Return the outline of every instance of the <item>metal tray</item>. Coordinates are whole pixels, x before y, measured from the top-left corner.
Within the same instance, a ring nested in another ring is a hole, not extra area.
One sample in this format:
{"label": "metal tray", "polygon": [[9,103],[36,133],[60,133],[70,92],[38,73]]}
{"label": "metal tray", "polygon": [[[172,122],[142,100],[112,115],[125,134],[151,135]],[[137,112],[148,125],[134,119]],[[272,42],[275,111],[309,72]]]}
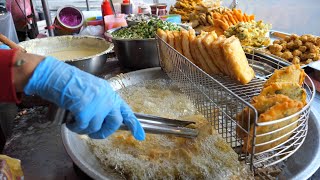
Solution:
{"label": "metal tray", "polygon": [[[302,146],[291,157],[284,161],[285,167],[279,177],[279,178],[290,179],[307,179],[320,167],[320,131],[319,133],[320,126],[320,114],[313,108],[310,114],[308,125],[309,129],[309,132]],[[94,179],[123,179],[123,177],[116,173],[111,169],[107,171],[102,168],[97,158],[93,155],[85,141],[78,135],[70,131],[63,125],[61,130],[63,142],[67,152],[77,166],[87,174]],[[159,79],[159,78],[166,79],[169,77],[159,68],[150,68],[125,74],[111,79],[109,81],[114,89],[116,90],[148,80]]]}
{"label": "metal tray", "polygon": [[[273,42],[273,41],[278,39],[282,39],[287,36],[289,36],[292,34],[288,33],[287,33],[279,31],[274,30],[270,30],[269,32],[269,36],[272,44]],[[305,65],[301,66],[303,68],[309,67],[315,70],[320,71],[320,60],[316,61],[315,61]],[[282,59],[283,63],[287,63],[291,64],[290,62],[286,61],[286,60],[279,57],[277,58]],[[268,55],[272,57],[273,56],[274,58],[274,55],[270,55],[265,53],[266,56],[268,56]]]}

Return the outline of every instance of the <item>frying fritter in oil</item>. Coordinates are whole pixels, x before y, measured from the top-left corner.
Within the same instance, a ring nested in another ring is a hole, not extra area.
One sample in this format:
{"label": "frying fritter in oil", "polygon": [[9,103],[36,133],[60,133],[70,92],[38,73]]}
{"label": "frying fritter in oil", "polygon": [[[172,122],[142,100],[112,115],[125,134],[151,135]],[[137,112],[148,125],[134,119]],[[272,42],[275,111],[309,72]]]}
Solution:
{"label": "frying fritter in oil", "polygon": [[288,82],[297,83],[301,86],[302,85],[305,78],[305,73],[303,69],[301,69],[299,64],[295,64],[297,65],[293,65],[279,69],[280,70],[275,70],[273,75],[268,79],[264,85],[264,87],[266,87],[270,85],[271,83],[280,82]]}
{"label": "frying fritter in oil", "polygon": [[[255,153],[261,152],[275,147],[286,141],[291,135],[293,131],[298,125],[298,116],[297,116],[281,122],[275,124],[264,126],[256,126],[256,135],[261,135],[267,133],[271,133],[266,135],[256,137],[255,146]],[[287,117],[301,110],[304,105],[300,101],[290,100],[285,102],[277,104],[273,106],[268,110],[260,115],[258,121],[259,123],[272,121]],[[252,146],[253,128],[250,128],[250,136],[244,137],[244,141],[243,152],[252,152]],[[278,139],[270,143],[258,146],[260,144],[268,142],[276,139]],[[285,129],[278,130],[283,127]],[[281,136],[285,136],[281,138]]]}

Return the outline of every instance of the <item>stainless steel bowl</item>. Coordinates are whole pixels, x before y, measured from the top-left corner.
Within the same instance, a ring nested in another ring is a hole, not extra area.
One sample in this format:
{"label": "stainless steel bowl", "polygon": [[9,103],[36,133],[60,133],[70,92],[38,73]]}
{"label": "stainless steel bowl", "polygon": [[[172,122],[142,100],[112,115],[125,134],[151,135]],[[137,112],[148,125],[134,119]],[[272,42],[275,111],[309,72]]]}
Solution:
{"label": "stainless steel bowl", "polygon": [[160,66],[158,53],[157,46],[155,38],[145,39],[127,39],[113,38],[111,34],[116,31],[122,29],[120,28],[109,29],[105,34],[106,38],[114,44],[114,50],[117,57],[122,67],[127,68],[134,70],[149,68],[154,67],[158,67]]}
{"label": "stainless steel bowl", "polygon": [[90,36],[74,36],[68,35],[66,36],[49,37],[40,39],[35,39],[19,43],[19,45],[26,49],[30,53],[42,55],[47,56],[53,53],[58,53],[71,48],[72,50],[79,51],[86,49],[92,50],[96,51],[96,54],[90,56],[75,58],[77,59],[68,59],[63,61],[78,68],[89,73],[96,75],[103,73],[104,67],[106,63],[107,58],[107,54],[113,49],[113,44],[105,40],[106,39]]}

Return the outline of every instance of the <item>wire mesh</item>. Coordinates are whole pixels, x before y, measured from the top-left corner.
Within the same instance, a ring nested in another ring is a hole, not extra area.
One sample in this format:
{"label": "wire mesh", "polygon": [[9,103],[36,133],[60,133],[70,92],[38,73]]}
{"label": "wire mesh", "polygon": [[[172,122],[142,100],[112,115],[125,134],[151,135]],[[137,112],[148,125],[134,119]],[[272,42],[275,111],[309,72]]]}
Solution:
{"label": "wire mesh", "polygon": [[[249,164],[252,170],[259,169],[272,166],[286,159],[294,153],[302,144],[306,137],[308,128],[307,123],[309,117],[310,105],[315,95],[314,85],[310,86],[304,84],[303,86],[307,93],[307,105],[300,111],[288,117],[265,123],[258,122],[258,112],[250,103],[252,97],[259,94],[266,79],[271,76],[275,69],[279,69],[290,64],[280,61],[274,57],[252,49],[250,53],[246,53],[249,64],[255,71],[256,76],[251,82],[246,85],[242,85],[226,76],[218,75],[209,75],[186,58],[159,37],[156,36],[161,67],[166,73],[193,102],[201,113],[209,120],[212,125],[225,140],[239,154],[239,160],[242,160]],[[257,135],[256,129],[260,126],[271,126],[281,122],[283,125],[273,131]],[[257,142],[257,138],[268,137],[274,135],[278,136],[265,142]],[[249,110],[248,116],[239,118],[236,117],[245,109]],[[258,151],[255,149],[274,144],[269,148]],[[275,142],[279,142],[274,145]],[[307,76],[306,78],[311,79]]]}

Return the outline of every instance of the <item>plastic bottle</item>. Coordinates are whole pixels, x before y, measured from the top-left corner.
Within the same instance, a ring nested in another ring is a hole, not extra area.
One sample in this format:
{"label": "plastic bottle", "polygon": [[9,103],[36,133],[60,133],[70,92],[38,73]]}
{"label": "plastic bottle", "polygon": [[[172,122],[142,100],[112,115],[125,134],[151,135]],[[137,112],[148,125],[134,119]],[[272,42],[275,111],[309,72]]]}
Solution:
{"label": "plastic bottle", "polygon": [[102,16],[104,17],[104,16],[108,15],[112,15],[113,14],[110,3],[108,0],[104,0],[101,5]]}
{"label": "plastic bottle", "polygon": [[126,14],[132,14],[132,3],[131,5],[130,0],[123,0],[123,3],[121,3],[121,13]]}

